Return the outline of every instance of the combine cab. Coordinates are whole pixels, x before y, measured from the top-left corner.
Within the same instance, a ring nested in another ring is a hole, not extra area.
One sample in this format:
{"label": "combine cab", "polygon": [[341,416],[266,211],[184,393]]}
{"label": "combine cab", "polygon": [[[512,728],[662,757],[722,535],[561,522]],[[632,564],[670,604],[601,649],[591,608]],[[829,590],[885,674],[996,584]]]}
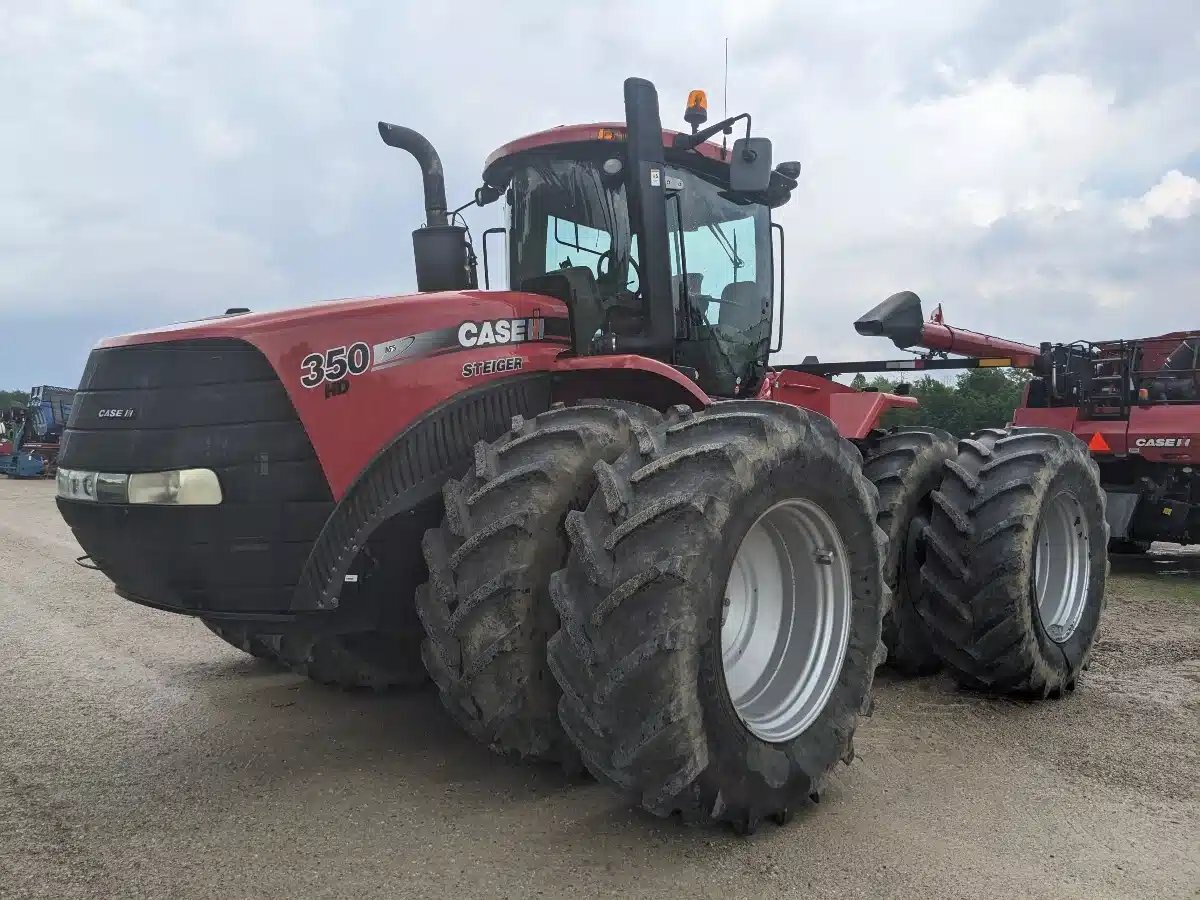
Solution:
{"label": "combine cab", "polygon": [[422,170],[427,223],[413,235],[419,293],[256,314],[243,313],[104,341],[91,353],[62,447],[58,505],[86,552],[128,600],[200,618],[228,642],[334,685],[383,687],[434,678],[447,711],[473,736],[502,754],[587,768],[654,813],[751,830],[766,816],[781,822],[821,789],[835,763],[853,758],[852,737],[886,647],[910,670],[945,662],[964,683],[996,692],[1043,697],[1072,689],[1095,636],[1105,587],[1105,499],[1085,447],[1068,434],[1037,430],[993,431],[959,442],[937,430],[878,428],[880,414],[913,398],[857,392],[798,367],[770,366],[782,322],[783,234],[771,211],[789,200],[801,166],[778,163],[745,114],[709,126],[702,93],[688,99],[689,134],[663,130],[653,85],[635,78],[625,82],[626,122],[556,128],[506,144],[488,158],[474,203],[507,199],[508,288],[478,290],[474,247],[447,203],[438,155],[418,132],[380,123],[382,140],[413,155]]}
{"label": "combine cab", "polygon": [[1099,466],[1107,498],[1107,514],[1111,532],[1110,550],[1123,553],[1145,552],[1153,541],[1200,544],[1200,332],[1178,332],[1151,338],[1043,347],[1041,364],[1014,421],[1019,425],[1059,428],[1073,432],[1088,445]]}

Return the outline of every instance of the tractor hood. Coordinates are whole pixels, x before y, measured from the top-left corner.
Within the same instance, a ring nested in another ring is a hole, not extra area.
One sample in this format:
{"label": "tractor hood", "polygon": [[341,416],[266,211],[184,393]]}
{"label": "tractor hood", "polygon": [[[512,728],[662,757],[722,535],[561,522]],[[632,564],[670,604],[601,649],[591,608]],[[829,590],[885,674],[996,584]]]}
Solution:
{"label": "tractor hood", "polygon": [[244,340],[264,350],[263,341],[277,348],[290,338],[300,347],[309,342],[315,330],[330,338],[350,327],[393,325],[397,337],[406,337],[471,321],[539,314],[549,317],[566,317],[566,308],[560,301],[543,296],[516,292],[472,291],[355,298],[317,303],[307,306],[256,313],[234,313],[180,323],[103,339],[96,345],[96,349],[147,344],[220,338]]}
{"label": "tractor hood", "polygon": [[[571,341],[567,309],[560,301],[533,293],[471,290],[337,301],[272,312],[228,315],[106,339],[93,350],[82,378],[70,426],[82,434],[73,445],[101,442],[106,453],[120,444],[108,434],[114,430],[138,440],[145,429],[186,428],[203,435],[201,405],[212,406],[211,421],[256,421],[257,411],[237,412],[256,392],[282,389],[312,442],[335,497],[339,496],[378,450],[429,408],[494,379],[550,370]],[[77,468],[116,472],[184,467],[140,460],[123,451],[115,458],[78,451]],[[238,376],[230,369],[249,352],[265,364]]]}

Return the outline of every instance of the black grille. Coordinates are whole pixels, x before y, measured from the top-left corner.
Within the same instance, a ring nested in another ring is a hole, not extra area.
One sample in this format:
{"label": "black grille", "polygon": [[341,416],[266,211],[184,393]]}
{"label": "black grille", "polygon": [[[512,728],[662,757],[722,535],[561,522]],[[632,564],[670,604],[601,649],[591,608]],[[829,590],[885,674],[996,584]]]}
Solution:
{"label": "black grille", "polygon": [[[225,501],[219,506],[182,508],[99,505],[59,500],[59,508],[84,549],[123,593],[160,605],[190,610],[279,611],[287,610],[303,564],[333,505],[329,487],[307,436],[284,389],[267,360],[252,346],[236,340],[203,340],[100,349],[91,354],[62,440],[59,466],[86,470],[138,472],[185,468],[211,468],[220,477]],[[99,415],[101,411],[134,410],[133,417]]]}

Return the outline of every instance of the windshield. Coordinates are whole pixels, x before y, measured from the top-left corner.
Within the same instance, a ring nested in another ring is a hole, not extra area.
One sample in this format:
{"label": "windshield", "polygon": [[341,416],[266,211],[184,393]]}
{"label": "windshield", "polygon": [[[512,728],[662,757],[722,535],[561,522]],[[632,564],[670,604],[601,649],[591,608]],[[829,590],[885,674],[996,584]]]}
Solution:
{"label": "windshield", "polygon": [[[769,210],[762,204],[736,202],[724,187],[688,169],[668,165],[664,174],[671,258],[671,297],[651,300],[671,304],[677,316],[676,363],[697,369],[702,385],[711,393],[736,397],[766,362],[770,334],[772,271]],[[514,290],[549,273],[568,270],[584,279],[604,310],[602,331],[615,322],[615,330],[638,328],[645,310],[636,236],[631,231],[622,159],[604,156],[571,158],[531,155],[514,171],[511,185],[510,282]]]}
{"label": "windshield", "polygon": [[750,215],[730,222],[711,222],[683,231],[684,254],[673,253],[672,276],[683,274],[686,262],[686,286],[695,325],[727,325],[734,327],[757,324],[755,317],[746,318],[747,307],[739,301],[743,294],[757,292],[756,274],[759,269],[756,251],[754,216]]}
{"label": "windshield", "polygon": [[636,265],[636,238],[631,233],[623,179],[619,169],[614,177],[603,171],[604,160],[567,159],[535,156],[514,173],[511,196],[511,286],[518,290],[525,281],[558,270],[580,267],[588,269],[605,299],[613,301],[621,295],[636,296],[640,289]]}
{"label": "windshield", "polygon": [[668,219],[673,245],[672,275],[684,287],[687,331],[677,350],[678,361],[700,371],[711,393],[732,396],[740,395],[766,361],[772,309],[770,218],[768,209],[760,204],[734,202],[724,188],[688,171],[672,170],[682,189],[668,192]]}

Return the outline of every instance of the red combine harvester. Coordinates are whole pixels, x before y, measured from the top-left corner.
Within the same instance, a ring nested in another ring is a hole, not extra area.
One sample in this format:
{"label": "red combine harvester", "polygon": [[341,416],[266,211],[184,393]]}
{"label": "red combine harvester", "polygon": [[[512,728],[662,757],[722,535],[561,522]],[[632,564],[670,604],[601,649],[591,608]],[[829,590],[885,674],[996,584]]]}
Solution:
{"label": "red combine harvester", "polygon": [[[870,709],[873,672],[884,657],[883,626],[896,658],[920,665],[933,645],[964,684],[1040,699],[1071,690],[1090,653],[1104,600],[1107,529],[1096,467],[1082,443],[1059,431],[992,431],[960,442],[934,429],[878,429],[880,414],[913,398],[855,391],[797,367],[769,366],[783,294],[783,231],[770,217],[795,188],[799,163],[772,164],[770,140],[752,135],[746,113],[707,127],[703,94],[688,98],[689,134],[663,130],[652,84],[625,81],[626,122],[556,128],[504,145],[487,160],[475,204],[507,199],[508,289],[479,291],[470,237],[447,207],[439,155],[416,131],[380,123],[384,142],[413,154],[423,174],[427,224],[413,233],[418,293],[259,314],[237,314],[103,341],[90,356],[61,451],[58,506],[86,552],[128,600],[200,618],[227,641],[332,684],[380,687],[434,678],[446,709],[468,732],[500,753],[587,768],[654,813],[753,830],[766,816],[781,822],[820,789],[835,764],[850,760],[857,718]],[[746,128],[730,149],[709,139]]]}
{"label": "red combine harvester", "polygon": [[1034,375],[1014,416],[1014,426],[1066,430],[1085,442],[1098,463],[1107,499],[1106,515],[1110,528],[1110,550],[1117,553],[1145,552],[1153,541],[1200,544],[1200,331],[1175,332],[1152,338],[1031,346],[952,329],[940,321],[923,322],[919,299],[908,293],[889,300],[856,323],[860,333],[890,337],[901,348],[919,347],[976,358],[967,361],[933,357],[900,361],[877,361],[806,367],[807,371],[823,374],[850,372],[1008,365],[1031,369]]}
{"label": "red combine harvester", "polygon": [[1200,544],[1200,331],[1172,333],[1150,338],[1045,347],[1044,375],[1031,382],[1024,404],[1015,414],[1016,425],[1063,428],[1085,440],[1098,462],[1107,498],[1107,516],[1111,533],[1110,551],[1125,553],[1145,552],[1152,541]]}

